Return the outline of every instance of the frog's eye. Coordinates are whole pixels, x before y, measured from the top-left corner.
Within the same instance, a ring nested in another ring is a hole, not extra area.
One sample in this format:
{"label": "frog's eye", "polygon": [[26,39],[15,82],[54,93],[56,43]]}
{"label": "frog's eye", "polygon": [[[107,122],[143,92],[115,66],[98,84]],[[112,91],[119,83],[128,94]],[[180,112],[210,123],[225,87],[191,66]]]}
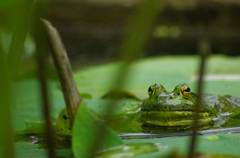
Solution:
{"label": "frog's eye", "polygon": [[151,86],[148,88],[148,93],[150,97],[152,95],[154,90],[153,89]]}
{"label": "frog's eye", "polygon": [[184,85],[180,87],[181,94],[185,99],[186,97],[186,99],[190,97],[191,93],[191,92],[190,88],[186,85]]}
{"label": "frog's eye", "polygon": [[185,89],[183,90],[186,92],[190,92],[190,88],[188,87]]}
{"label": "frog's eye", "polygon": [[163,86],[156,83],[155,84],[150,86],[148,89],[148,93],[150,97],[156,97],[161,93],[162,93],[166,92],[165,88]]}

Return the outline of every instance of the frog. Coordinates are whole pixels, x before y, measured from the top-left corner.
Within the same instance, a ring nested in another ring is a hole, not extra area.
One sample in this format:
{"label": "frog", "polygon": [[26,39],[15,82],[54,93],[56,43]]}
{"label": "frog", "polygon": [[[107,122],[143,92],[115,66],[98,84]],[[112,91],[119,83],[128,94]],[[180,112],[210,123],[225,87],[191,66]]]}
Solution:
{"label": "frog", "polygon": [[[122,131],[126,132],[161,133],[184,132],[192,129],[192,125],[193,119],[195,112],[195,107],[197,103],[197,96],[191,89],[187,84],[183,83],[176,86],[173,91],[168,92],[161,84],[155,83],[148,88],[148,98],[143,100],[136,99],[137,103],[132,110],[128,110],[123,114],[114,115],[105,117],[94,112],[94,114],[104,121],[105,123],[116,131],[120,133]],[[199,129],[208,129],[214,127],[219,127],[227,121],[231,116],[231,118],[235,116],[240,115],[240,98],[227,95],[222,96],[213,94],[202,94],[199,104],[200,105],[199,122]],[[68,113],[65,107],[59,114],[56,122],[55,129],[57,134],[61,136],[69,136],[72,134],[72,130],[70,124]],[[117,91],[117,95],[121,92]],[[237,118],[239,121],[240,116]],[[120,99],[125,99],[121,97]]]}
{"label": "frog", "polygon": [[234,97],[227,95],[223,96],[211,94],[202,94],[198,102],[197,102],[198,98],[196,94],[192,92],[190,87],[185,83],[178,84],[173,91],[169,92],[164,88],[161,84],[155,83],[148,88],[148,92],[149,98],[144,100],[141,106],[141,119],[143,126],[160,127],[165,127],[177,129],[184,129],[184,130],[192,128],[193,117],[195,113],[195,108],[197,103],[199,103],[200,108],[199,113],[199,125],[200,129],[207,129],[213,127],[219,126],[225,122],[230,116],[234,116],[240,113],[240,98]]}

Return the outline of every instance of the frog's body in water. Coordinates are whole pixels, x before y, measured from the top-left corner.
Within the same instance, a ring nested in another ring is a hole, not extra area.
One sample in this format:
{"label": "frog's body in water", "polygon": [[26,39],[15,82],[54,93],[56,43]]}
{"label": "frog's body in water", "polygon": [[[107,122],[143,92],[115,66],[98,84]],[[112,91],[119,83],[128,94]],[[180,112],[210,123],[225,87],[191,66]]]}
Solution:
{"label": "frog's body in water", "polygon": [[[197,99],[196,94],[192,93],[189,86],[185,84],[178,84],[172,92],[167,92],[163,86],[159,84],[155,84],[150,86],[148,90],[149,98],[144,101],[141,108],[141,114],[143,125],[157,126],[160,127],[170,127],[186,129],[191,128],[195,106],[197,103]],[[225,122],[222,120],[224,120],[230,116],[230,115],[239,113],[240,105],[240,98],[236,98],[229,96],[207,95],[202,95],[200,102],[200,118],[199,122],[202,129],[209,128]]]}
{"label": "frog's body in water", "polygon": [[[155,84],[150,86],[148,90],[149,98],[143,101],[139,109],[136,105],[137,111],[134,107],[133,111],[127,111],[121,115],[105,116],[107,117],[101,116],[101,118],[111,127],[116,131],[120,133],[125,132],[144,132],[163,133],[167,133],[179,131],[184,131],[190,129],[192,125],[195,106],[197,102],[196,94],[192,93],[190,87],[185,84],[178,84],[172,92],[167,92],[163,86],[159,84]],[[227,127],[240,125],[240,98],[229,96],[222,96],[209,94],[205,94],[201,96],[200,105],[200,117],[199,124],[201,129],[205,129],[223,125],[227,119]],[[60,112],[56,124],[56,132],[60,135],[71,135],[71,128],[69,119],[66,108]]]}

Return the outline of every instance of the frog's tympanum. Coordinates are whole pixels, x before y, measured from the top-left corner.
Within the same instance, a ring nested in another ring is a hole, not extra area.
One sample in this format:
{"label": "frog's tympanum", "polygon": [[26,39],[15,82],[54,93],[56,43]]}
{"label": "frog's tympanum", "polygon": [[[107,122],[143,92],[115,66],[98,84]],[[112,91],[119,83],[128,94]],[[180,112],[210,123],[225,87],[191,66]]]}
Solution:
{"label": "frog's tympanum", "polygon": [[[190,87],[185,84],[178,84],[172,92],[167,92],[163,86],[159,84],[155,84],[150,86],[148,90],[149,98],[144,101],[141,108],[141,117],[143,125],[151,126],[166,127],[171,127],[185,129],[191,128],[194,112],[197,101],[196,94],[192,93]],[[218,125],[231,115],[235,113],[239,112],[240,98],[234,98],[229,96],[208,95],[206,94],[201,96],[201,98],[199,102],[200,106],[200,115],[199,123],[202,129],[204,129]]]}

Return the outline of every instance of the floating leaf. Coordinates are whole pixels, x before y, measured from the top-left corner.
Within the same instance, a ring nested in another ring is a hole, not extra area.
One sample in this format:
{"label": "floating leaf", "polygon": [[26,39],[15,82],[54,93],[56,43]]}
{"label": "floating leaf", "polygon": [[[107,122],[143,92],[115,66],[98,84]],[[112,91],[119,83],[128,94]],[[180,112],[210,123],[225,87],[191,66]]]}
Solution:
{"label": "floating leaf", "polygon": [[[130,69],[128,74],[126,77],[127,84],[121,89],[131,92],[142,99],[144,99],[148,96],[147,91],[149,86],[155,83],[159,83],[163,85],[168,91],[172,91],[177,84],[182,83],[187,83],[191,88],[193,92],[196,92],[196,85],[197,81],[195,80],[198,68],[199,62],[197,56],[177,56],[173,57],[169,56],[165,56],[163,57],[157,57],[147,58],[143,60],[139,60],[130,65]],[[92,94],[93,98],[99,98],[111,90],[112,83],[115,79],[114,76],[118,69],[121,63],[119,62],[112,63],[98,66],[91,67],[75,72],[75,76],[77,84],[79,88],[80,92],[88,93]],[[240,61],[240,57],[230,57],[214,55],[207,60],[206,71],[206,75],[219,75],[217,74],[227,75],[232,74],[239,75],[240,71],[240,68],[236,66]],[[235,96],[239,96],[240,92],[239,88],[240,84],[239,80],[224,80],[218,77],[217,80],[206,80],[204,83],[204,92],[207,93],[225,95],[227,94]]]}
{"label": "floating leaf", "polygon": [[[220,158],[225,156],[227,158],[227,155],[234,156],[240,156],[239,143],[240,139],[240,135],[239,133],[237,134],[223,134],[198,136],[197,138],[198,142],[196,152],[208,155],[214,154],[213,155],[217,154]],[[168,147],[164,150],[162,150],[157,152],[151,153],[145,156],[140,157],[142,158],[155,157],[165,157],[173,153],[173,151],[176,151],[183,157],[187,156],[189,149],[190,142],[190,138],[189,136],[186,136],[182,137],[163,138],[157,139],[127,139],[123,141],[126,143],[148,143],[152,142],[156,143],[160,143],[164,146]]]}

